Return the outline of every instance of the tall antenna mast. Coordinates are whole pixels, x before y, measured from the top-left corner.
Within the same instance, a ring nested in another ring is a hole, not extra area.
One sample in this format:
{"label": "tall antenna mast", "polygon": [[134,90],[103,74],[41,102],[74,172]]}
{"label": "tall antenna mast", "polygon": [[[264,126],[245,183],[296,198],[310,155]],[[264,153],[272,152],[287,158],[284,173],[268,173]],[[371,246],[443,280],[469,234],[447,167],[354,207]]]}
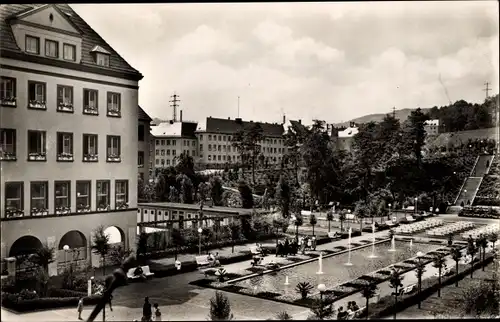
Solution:
{"label": "tall antenna mast", "polygon": [[240,116],[240,96],[238,96],[238,103],[237,108],[238,106],[237,115],[238,119]]}
{"label": "tall antenna mast", "polygon": [[177,98],[180,96],[178,96],[175,91],[174,94],[171,96],[172,100],[168,101],[172,104],[170,106],[174,107],[173,108],[173,121],[176,122],[177,120],[177,112],[178,102],[180,102],[181,101]]}
{"label": "tall antenna mast", "polygon": [[393,115],[394,120],[396,115],[396,110],[394,106],[393,109],[393,114],[392,112]]}
{"label": "tall antenna mast", "polygon": [[489,96],[489,94],[488,96],[490,90],[492,89],[490,87],[489,89],[489,84],[491,83],[487,82],[484,84],[486,87],[483,91],[487,92],[486,93],[486,98],[490,97]]}

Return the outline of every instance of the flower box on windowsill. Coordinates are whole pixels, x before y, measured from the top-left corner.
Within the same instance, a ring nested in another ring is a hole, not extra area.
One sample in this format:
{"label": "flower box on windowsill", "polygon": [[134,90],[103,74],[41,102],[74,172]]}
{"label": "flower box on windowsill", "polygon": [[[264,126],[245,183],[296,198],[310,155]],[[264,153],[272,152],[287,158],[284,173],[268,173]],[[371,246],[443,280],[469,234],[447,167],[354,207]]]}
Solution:
{"label": "flower box on windowsill", "polygon": [[46,110],[46,103],[47,102],[43,101],[30,100],[28,106],[29,108],[33,109],[37,109]]}
{"label": "flower box on windowsill", "polygon": [[97,154],[93,155],[91,154],[87,154],[83,156],[83,161],[86,162],[97,162],[98,160],[98,156]]}
{"label": "flower box on windowsill", "polygon": [[83,113],[86,114],[92,115],[96,115],[100,114],[98,112],[98,108],[93,106],[85,106],[83,110]]}
{"label": "flower box on windowsill", "polygon": [[121,111],[118,109],[112,109],[108,108],[107,113],[108,116],[117,117],[121,117]]}
{"label": "flower box on windowsill", "polygon": [[70,162],[74,161],[73,154],[66,153],[62,153],[57,155],[57,161]]}
{"label": "flower box on windowsill", "polygon": [[144,164],[138,164],[138,168],[144,168]]}
{"label": "flower box on windowsill", "polygon": [[46,216],[48,213],[47,209],[39,208],[32,208],[31,211],[31,216]]}
{"label": "flower box on windowsill", "polygon": [[28,156],[28,160],[31,161],[46,161],[46,153],[29,153]]}
{"label": "flower box on windowsill", "polygon": [[77,213],[81,213],[90,212],[90,206],[86,206],[80,205],[81,206],[77,206]]}
{"label": "flower box on windowsill", "polygon": [[67,112],[72,113],[74,112],[73,104],[61,103],[58,106],[57,111],[63,112]]}
{"label": "flower box on windowsill", "polygon": [[98,206],[96,210],[99,211],[108,211],[110,207],[108,206],[110,205],[100,205],[102,206]]}
{"label": "flower box on windowsill", "polygon": [[107,156],[107,162],[121,162],[121,157],[119,156],[109,155],[111,156]]}
{"label": "flower box on windowsill", "polygon": [[66,214],[70,213],[71,210],[70,207],[56,207],[55,212],[55,213],[59,215],[62,214]]}
{"label": "flower box on windowsill", "polygon": [[7,218],[18,217],[23,217],[24,215],[24,211],[19,209],[13,208],[7,208],[5,213]]}
{"label": "flower box on windowsill", "polygon": [[15,97],[5,97],[0,99],[0,104],[3,106],[12,107],[16,107],[17,102]]}
{"label": "flower box on windowsill", "polygon": [[0,152],[0,160],[3,161],[16,161],[17,159],[16,154],[14,153],[4,152]]}
{"label": "flower box on windowsill", "polygon": [[119,210],[124,209],[128,209],[129,206],[128,203],[120,203],[116,205],[116,209]]}

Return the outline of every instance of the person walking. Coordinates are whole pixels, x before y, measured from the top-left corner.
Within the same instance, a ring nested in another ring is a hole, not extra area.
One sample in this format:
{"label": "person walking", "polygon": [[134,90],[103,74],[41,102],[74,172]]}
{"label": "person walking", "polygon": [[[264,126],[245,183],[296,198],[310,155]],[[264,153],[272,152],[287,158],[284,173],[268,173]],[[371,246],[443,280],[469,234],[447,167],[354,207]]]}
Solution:
{"label": "person walking", "polygon": [[143,308],[143,321],[147,321],[147,322],[151,321],[152,316],[152,312],[151,305],[149,301],[149,297],[145,297]]}
{"label": "person walking", "polygon": [[155,317],[155,321],[162,321],[161,312],[159,308],[158,303],[155,303],[154,306],[155,311],[154,313]]}
{"label": "person walking", "polygon": [[83,310],[83,297],[79,299],[77,307],[78,317],[79,320],[82,320],[81,314]]}

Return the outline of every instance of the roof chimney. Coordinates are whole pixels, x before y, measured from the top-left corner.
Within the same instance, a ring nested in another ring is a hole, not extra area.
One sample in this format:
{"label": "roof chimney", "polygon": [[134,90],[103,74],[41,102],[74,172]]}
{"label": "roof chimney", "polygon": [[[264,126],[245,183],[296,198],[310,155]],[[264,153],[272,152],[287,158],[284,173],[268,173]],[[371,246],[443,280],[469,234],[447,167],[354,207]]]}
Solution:
{"label": "roof chimney", "polygon": [[287,123],[286,122],[286,117],[287,116],[283,115],[283,124]]}
{"label": "roof chimney", "polygon": [[184,121],[183,120],[183,112],[184,111],[180,110],[180,122]]}
{"label": "roof chimney", "polygon": [[301,122],[301,119],[299,119],[298,122],[299,124],[303,124]]}

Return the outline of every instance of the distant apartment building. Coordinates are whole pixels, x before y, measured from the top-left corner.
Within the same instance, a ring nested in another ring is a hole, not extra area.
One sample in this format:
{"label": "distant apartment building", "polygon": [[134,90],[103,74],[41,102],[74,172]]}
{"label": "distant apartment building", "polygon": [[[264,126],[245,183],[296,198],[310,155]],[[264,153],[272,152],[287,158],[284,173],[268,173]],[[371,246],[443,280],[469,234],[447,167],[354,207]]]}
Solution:
{"label": "distant apartment building", "polygon": [[183,153],[192,157],[196,161],[198,154],[198,143],[195,133],[197,126],[197,122],[177,121],[167,121],[151,127],[151,140],[154,144],[151,146],[153,153],[151,160],[153,160],[152,169],[168,167],[177,165],[178,157]]}
{"label": "distant apartment building", "polygon": [[117,228],[125,248],[135,248],[137,200],[138,84],[143,75],[132,67],[67,4],[5,4],[0,7],[1,87],[0,96],[0,183],[1,257],[11,262],[22,256],[29,256],[45,244],[55,249],[55,262],[49,265],[50,276],[56,274],[73,256],[66,257],[64,249],[79,250],[76,260],[83,265],[100,265],[92,259],[90,248],[93,230],[100,225]]}
{"label": "distant apartment building", "polygon": [[440,124],[439,119],[434,119],[432,120],[427,120],[425,123],[424,127],[427,134],[428,135],[438,135],[439,133],[439,128]]}
{"label": "distant apartment building", "polygon": [[355,123],[351,122],[347,128],[343,129],[332,129],[332,140],[336,141],[336,145],[338,149],[343,150],[350,152],[352,151],[352,148],[354,137],[359,131],[359,127]]}
{"label": "distant apartment building", "polygon": [[139,178],[145,182],[149,182],[150,172],[150,144],[151,140],[150,135],[150,124],[152,120],[146,112],[138,105],[138,154],[137,158],[138,174]]}
{"label": "distant apartment building", "polygon": [[280,164],[286,150],[285,143],[283,138],[284,130],[283,124],[273,123],[267,123],[248,121],[244,121],[240,118],[232,119],[229,118],[225,119],[208,117],[205,122],[200,122],[196,131],[199,145],[199,154],[197,160],[198,164],[210,168],[220,168],[227,164],[236,164],[241,162],[241,156],[238,150],[233,144],[233,138],[239,131],[249,128],[256,123],[260,125],[263,131],[264,140],[261,143],[261,151],[264,163],[269,165]]}

